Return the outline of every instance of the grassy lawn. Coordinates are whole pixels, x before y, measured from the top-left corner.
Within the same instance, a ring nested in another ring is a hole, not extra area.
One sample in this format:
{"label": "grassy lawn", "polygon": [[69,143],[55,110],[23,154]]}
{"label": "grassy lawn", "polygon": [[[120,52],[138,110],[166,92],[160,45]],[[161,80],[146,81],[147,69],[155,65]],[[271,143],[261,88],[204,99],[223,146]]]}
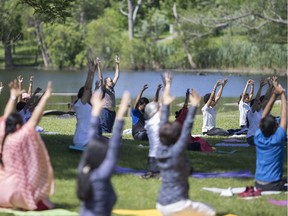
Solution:
{"label": "grassy lawn", "polygon": [[[68,146],[72,144],[73,135],[76,123],[75,118],[64,119],[52,116],[42,118],[40,125],[47,131],[59,132],[61,134],[55,135],[42,135],[49,152],[54,170],[55,178],[55,194],[51,197],[57,208],[64,208],[73,211],[79,212],[80,203],[76,197],[75,193],[76,175],[76,170],[81,154],[77,152],[69,151]],[[228,179],[214,178],[198,179],[190,177],[189,181],[190,185],[190,197],[192,200],[201,201],[209,204],[217,210],[217,215],[233,214],[246,216],[257,215],[262,216],[287,215],[287,207],[281,207],[269,204],[268,199],[287,200],[287,194],[273,195],[263,196],[259,198],[251,200],[245,200],[241,199],[236,196],[230,197],[222,197],[217,193],[208,192],[202,189],[204,187],[216,187],[220,188],[237,187],[243,187],[254,184],[253,179]],[[160,187],[160,180],[154,179],[142,179],[136,176],[125,174],[123,175],[114,175],[112,179],[114,187],[118,196],[118,200],[115,209],[148,209],[155,208],[157,193]],[[232,150],[237,149],[237,153],[231,154],[188,152],[191,164],[196,172],[233,171],[247,169],[254,173],[255,169],[255,147],[242,148],[223,147],[216,150]],[[144,142],[134,141],[131,135],[124,135],[118,165],[138,169],[145,169],[146,165],[146,158],[148,154],[148,143]],[[238,128],[238,117],[239,115],[237,111],[219,112],[217,116],[217,126],[225,128]],[[193,134],[201,134],[202,116],[197,114],[193,130]],[[225,137],[206,138],[213,146]],[[125,129],[131,128],[131,118],[126,117]],[[273,113],[279,113],[280,107],[273,108]],[[285,163],[285,170],[284,174],[287,175],[287,163]],[[142,148],[138,146],[140,144],[145,145]]]}

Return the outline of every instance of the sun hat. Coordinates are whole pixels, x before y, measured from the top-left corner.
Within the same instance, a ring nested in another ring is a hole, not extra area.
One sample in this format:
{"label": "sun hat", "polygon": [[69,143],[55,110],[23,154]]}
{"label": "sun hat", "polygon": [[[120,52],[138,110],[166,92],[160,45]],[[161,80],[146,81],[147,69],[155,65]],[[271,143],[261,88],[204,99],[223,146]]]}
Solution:
{"label": "sun hat", "polygon": [[153,101],[153,102],[148,103],[145,107],[144,114],[144,118],[147,120],[154,116],[157,112],[159,109],[159,103]]}

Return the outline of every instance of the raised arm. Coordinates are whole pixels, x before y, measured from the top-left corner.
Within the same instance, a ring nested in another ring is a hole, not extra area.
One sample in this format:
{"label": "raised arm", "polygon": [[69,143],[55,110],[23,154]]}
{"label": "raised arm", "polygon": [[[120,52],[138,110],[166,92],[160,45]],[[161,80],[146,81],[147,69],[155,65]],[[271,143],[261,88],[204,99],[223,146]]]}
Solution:
{"label": "raised arm", "polygon": [[162,76],[162,78],[164,85],[164,89],[162,97],[162,105],[163,103],[162,110],[160,124],[160,126],[168,122],[169,112],[169,108],[170,104],[174,101],[175,97],[173,95],[172,97],[170,93],[172,78],[172,74],[169,72],[164,72]]}
{"label": "raised arm", "polygon": [[207,108],[208,107],[213,106],[215,106],[215,103],[213,103],[213,100],[215,100],[215,93],[217,89],[217,87],[221,85],[221,80],[218,80],[215,84],[213,89],[210,95],[209,99],[206,103]]}
{"label": "raised arm", "polygon": [[254,81],[250,79],[249,79],[246,84],[242,93],[242,97],[241,100],[244,101],[244,98],[247,92],[249,85],[251,85],[249,96],[249,101],[251,101],[253,97],[254,91]]}
{"label": "raised arm", "polygon": [[153,102],[154,100],[154,102],[158,102],[159,98],[159,93],[162,87],[161,83],[160,85],[159,83],[157,86],[156,92],[154,98]]}
{"label": "raised arm", "polygon": [[32,96],[33,86],[33,80],[34,76],[30,76],[29,85],[27,94],[28,92],[29,96]]}
{"label": "raised arm", "polygon": [[257,93],[255,97],[255,101],[251,108],[253,113],[254,112],[255,112],[257,107],[258,101],[259,103],[259,97],[260,99],[262,89],[265,84],[265,82],[263,78],[261,78],[260,81],[259,87]]}
{"label": "raised arm", "polygon": [[228,81],[228,79],[224,79],[221,83],[221,85],[215,97],[215,106],[217,104],[220,99],[222,95],[223,90]]}
{"label": "raised arm", "polygon": [[197,108],[200,104],[201,98],[198,93],[194,90],[192,88],[191,93],[189,96],[189,98],[191,105],[191,107],[190,107],[186,118],[183,125],[180,137],[175,145],[175,151],[180,152],[182,152],[186,147],[186,141],[189,135],[191,134],[191,130],[193,125],[194,119],[196,112]]}
{"label": "raised arm", "polygon": [[47,87],[46,91],[45,92],[41,98],[41,99],[38,104],[35,108],[33,112],[32,113],[31,117],[28,121],[27,124],[31,124],[32,127],[36,127],[39,122],[41,118],[47,102],[50,97],[52,93],[52,85],[51,81],[49,81]]}
{"label": "raised arm", "polygon": [[183,108],[187,108],[189,99],[190,92],[189,87],[186,91],[185,96],[185,100],[183,106]]}
{"label": "raised arm", "polygon": [[[19,90],[21,91],[22,89],[23,78],[20,74],[17,78]],[[18,96],[17,102],[20,102],[22,99],[22,94]]]}
{"label": "raised arm", "polygon": [[119,73],[120,67],[119,69],[120,61],[120,57],[116,55],[115,60],[116,65],[115,66],[115,74],[113,80],[113,85],[115,86],[119,78]]}
{"label": "raised arm", "polygon": [[249,98],[249,102],[253,99],[254,91],[254,80],[250,80],[250,84],[251,88],[250,86]]}
{"label": "raised arm", "polygon": [[274,87],[273,83],[276,82],[277,82],[277,77],[275,76],[271,77],[273,78],[268,77],[267,80],[268,87],[264,96],[262,103],[262,108],[264,109],[268,102],[273,92],[274,88]]}
{"label": "raised arm", "polygon": [[97,56],[96,61],[98,73],[98,78],[100,82],[100,87],[103,88],[104,87],[104,83],[103,76],[101,68],[101,62],[99,58]]}
{"label": "raised arm", "polygon": [[91,97],[92,87],[93,82],[94,78],[95,71],[97,66],[97,62],[92,59],[91,55],[89,55],[88,58],[88,72],[87,77],[85,82],[83,96],[82,95],[81,100],[82,104],[85,104],[89,102]]}
{"label": "raised arm", "polygon": [[143,93],[147,88],[148,90],[148,84],[144,84],[146,85],[143,85],[142,89],[137,96],[134,103],[134,107],[132,108],[137,109],[139,104],[139,103],[141,96],[142,98]]}
{"label": "raised arm", "polygon": [[[36,107],[40,100],[40,97],[38,100],[34,100],[36,99],[36,94],[40,92],[42,89],[38,87],[37,87],[30,99],[27,101],[25,106],[24,109],[26,109],[30,107],[32,111],[33,109],[34,111],[35,106]],[[32,106],[29,105],[32,103]]]}
{"label": "raised arm", "polygon": [[24,90],[20,90],[18,84],[19,84],[17,80],[15,78],[15,80],[9,83],[10,92],[10,96],[5,108],[4,112],[3,117],[6,118],[13,112],[15,108],[16,102],[17,97],[21,95],[26,91]]}

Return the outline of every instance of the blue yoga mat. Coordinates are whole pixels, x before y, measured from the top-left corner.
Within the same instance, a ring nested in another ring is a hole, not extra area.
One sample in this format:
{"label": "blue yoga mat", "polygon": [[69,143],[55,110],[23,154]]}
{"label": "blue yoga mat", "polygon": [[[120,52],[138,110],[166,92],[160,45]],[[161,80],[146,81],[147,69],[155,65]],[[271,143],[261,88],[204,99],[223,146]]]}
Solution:
{"label": "blue yoga mat", "polygon": [[[254,175],[248,170],[243,170],[239,171],[221,172],[193,172],[192,177],[197,178],[254,178]],[[126,174],[141,175],[148,171],[144,170],[137,170],[130,168],[126,168],[117,166],[115,169],[115,173],[118,174]]]}
{"label": "blue yoga mat", "polygon": [[83,152],[84,151],[84,147],[77,146],[73,145],[71,145],[70,144],[69,149],[77,151],[79,151]]}

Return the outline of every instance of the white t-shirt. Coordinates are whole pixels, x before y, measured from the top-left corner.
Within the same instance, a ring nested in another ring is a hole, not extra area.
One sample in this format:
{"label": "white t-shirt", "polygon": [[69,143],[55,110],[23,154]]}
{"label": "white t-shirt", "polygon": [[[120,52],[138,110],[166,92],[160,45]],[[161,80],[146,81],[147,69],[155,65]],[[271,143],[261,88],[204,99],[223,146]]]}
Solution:
{"label": "white t-shirt", "polygon": [[239,105],[239,110],[240,114],[239,119],[239,124],[240,126],[245,125],[247,125],[246,116],[247,118],[247,112],[249,111],[250,107],[251,106],[247,103],[244,103],[243,100],[240,100]]}
{"label": "white t-shirt", "polygon": [[249,122],[249,126],[248,131],[246,136],[247,138],[253,136],[254,136],[254,135],[256,131],[259,127],[259,123],[261,119],[262,112],[263,110],[258,111],[260,112],[255,111],[253,114],[252,109],[248,109],[250,110],[247,113],[247,117]]}
{"label": "white t-shirt", "polygon": [[160,115],[159,111],[155,114],[149,119],[145,121],[145,125],[144,128],[146,129],[149,140],[149,157],[156,157],[156,154],[157,148],[160,144],[159,132],[160,120]]}
{"label": "white t-shirt", "polygon": [[82,104],[81,99],[78,99],[76,103],[73,106],[76,113],[76,119],[77,121],[75,130],[73,140],[74,145],[83,147],[88,144],[89,140],[88,134],[90,122],[92,106],[88,103],[84,104]]}
{"label": "white t-shirt", "polygon": [[206,132],[216,127],[216,110],[212,107],[211,106],[209,107],[205,104],[201,110],[203,114],[203,121],[202,132]]}

